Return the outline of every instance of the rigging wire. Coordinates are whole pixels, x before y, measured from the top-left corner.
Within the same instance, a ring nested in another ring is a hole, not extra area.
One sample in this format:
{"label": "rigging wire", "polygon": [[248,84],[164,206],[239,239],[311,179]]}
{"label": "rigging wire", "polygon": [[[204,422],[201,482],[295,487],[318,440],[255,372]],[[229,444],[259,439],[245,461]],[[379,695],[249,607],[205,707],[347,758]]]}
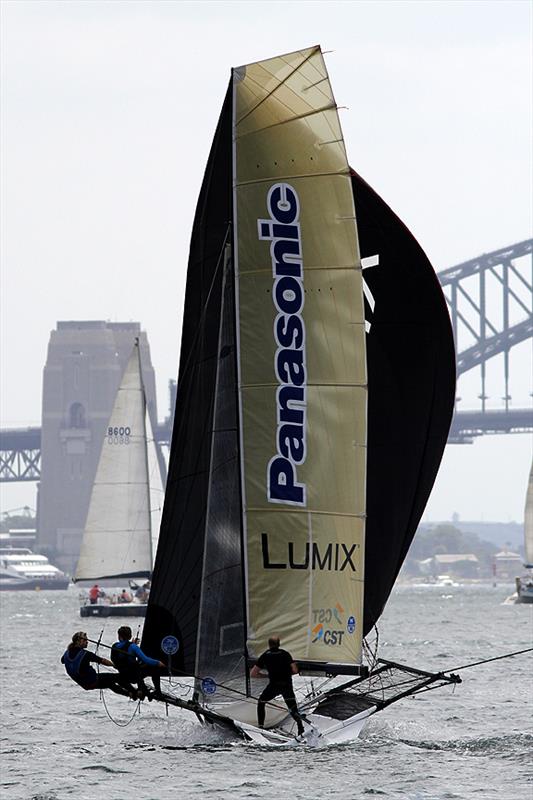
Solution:
{"label": "rigging wire", "polygon": [[[533,647],[521,650],[451,668],[436,674],[440,674],[445,678],[445,673],[449,673],[531,652],[533,652]],[[396,690],[413,682],[412,677],[388,684],[384,680],[384,675],[378,674],[373,678],[378,680],[384,700],[386,690]],[[218,688],[238,696],[246,703],[256,703],[258,698],[252,695],[248,695],[244,692],[226,684],[218,683]],[[131,717],[127,722],[121,723],[114,719],[109,710],[102,689],[100,695],[107,715],[112,722],[120,727],[127,727],[133,720],[136,714],[140,712],[140,699]],[[175,690],[181,690],[181,698],[185,697],[193,691],[193,687],[178,681],[172,683],[169,677],[169,685]],[[101,646],[112,650],[113,646],[101,642],[103,632],[103,628],[98,640],[88,640],[96,645],[96,651]],[[413,695],[441,688],[440,684],[436,686],[429,686],[413,691]],[[286,709],[279,703],[270,701],[270,704],[281,709]],[[376,658],[376,648],[373,654],[374,662],[371,668],[372,670],[378,662]],[[322,686],[318,694],[322,693],[325,685],[331,681],[331,676]],[[198,675],[189,676],[196,681],[201,681]],[[310,699],[310,694],[303,698],[302,703]],[[376,636],[380,635],[376,626]],[[369,649],[368,643],[364,644]],[[368,679],[372,679],[371,673]],[[317,694],[314,690],[312,694]]]}
{"label": "rigging wire", "polygon": [[449,672],[462,670],[490,662],[512,657],[517,655],[524,654],[529,652],[533,652],[533,648],[528,648],[523,650],[517,651],[486,659],[455,667],[445,670],[445,672]]}
{"label": "rigging wire", "polygon": [[140,710],[140,700],[137,701],[136,705],[131,717],[124,723],[120,722],[112,716],[107,705],[104,694],[103,690],[100,690],[101,699],[105,710],[108,717],[116,726],[124,728],[130,725],[133,720],[137,714]]}
{"label": "rigging wire", "polygon": [[[246,695],[246,693],[227,684],[217,683],[217,687],[231,693],[238,695],[244,702],[253,703],[257,703],[258,697],[251,695]],[[178,688],[182,690],[186,690],[187,694],[193,692],[193,687],[178,681],[174,683],[171,683],[169,678],[169,685],[174,689]],[[88,639],[89,642],[97,645],[97,650],[100,645],[110,650],[114,649],[114,645],[109,645],[100,642],[101,636],[99,640]],[[190,675],[191,679],[201,682],[202,678],[196,675]],[[275,703],[271,703],[273,706],[278,705]],[[286,708],[280,705],[279,708]],[[174,669],[174,673],[179,670]]]}
{"label": "rigging wire", "polygon": [[[101,688],[99,692],[102,703],[109,719],[118,727],[127,727],[133,720],[138,711],[140,714],[140,700],[138,700],[136,706],[130,719],[126,723],[121,723],[112,716],[107,705],[103,689]],[[103,627],[98,640],[93,640],[89,639],[90,642],[96,644],[96,654],[98,650],[101,644],[101,641],[104,631]],[[100,675],[100,665],[97,661],[96,668],[97,666],[97,674]],[[112,648],[107,645],[104,644],[101,646]]]}
{"label": "rigging wire", "polygon": [[374,669],[378,661],[379,635],[379,630],[376,623],[374,625],[375,641],[373,645],[369,642],[367,637],[363,637],[363,650],[367,661],[371,672]]}

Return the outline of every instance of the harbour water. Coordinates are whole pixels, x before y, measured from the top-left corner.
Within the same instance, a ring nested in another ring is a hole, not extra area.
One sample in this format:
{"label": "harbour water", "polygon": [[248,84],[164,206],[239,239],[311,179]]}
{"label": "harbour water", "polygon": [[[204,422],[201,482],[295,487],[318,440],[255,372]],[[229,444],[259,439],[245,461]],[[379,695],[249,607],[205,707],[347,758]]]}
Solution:
{"label": "harbour water", "polygon": [[[5,592],[1,598],[2,609],[0,670],[2,715],[0,796],[5,800],[53,800],[105,798],[109,800],[166,800],[195,798],[285,800],[384,798],[397,800],[524,800],[533,796],[532,653],[463,670],[463,684],[403,700],[372,718],[361,739],[342,746],[316,748],[300,745],[281,750],[234,741],[225,734],[202,725],[189,714],[154,703],[144,703],[138,715],[133,702],[106,693],[106,709],[97,692],[84,692],[66,676],[59,659],[74,630],[85,629],[96,640],[104,625],[103,642],[113,642],[118,620],[80,620],[77,588],[62,592]],[[401,586],[396,589],[379,624],[379,656],[425,669],[448,671],[455,667],[532,646],[533,606],[503,604],[513,586],[472,585],[446,588]],[[143,619],[129,621],[134,629]]]}

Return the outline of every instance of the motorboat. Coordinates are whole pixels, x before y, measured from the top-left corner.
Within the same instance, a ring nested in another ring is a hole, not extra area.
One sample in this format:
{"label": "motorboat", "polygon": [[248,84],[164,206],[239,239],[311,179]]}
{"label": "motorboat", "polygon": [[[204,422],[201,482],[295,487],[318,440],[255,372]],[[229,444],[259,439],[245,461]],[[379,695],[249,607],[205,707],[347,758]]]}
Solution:
{"label": "motorboat", "polygon": [[33,553],[29,548],[17,547],[1,547],[0,552],[0,590],[36,590],[45,589],[64,590],[69,586],[69,577],[50,562],[45,555]]}

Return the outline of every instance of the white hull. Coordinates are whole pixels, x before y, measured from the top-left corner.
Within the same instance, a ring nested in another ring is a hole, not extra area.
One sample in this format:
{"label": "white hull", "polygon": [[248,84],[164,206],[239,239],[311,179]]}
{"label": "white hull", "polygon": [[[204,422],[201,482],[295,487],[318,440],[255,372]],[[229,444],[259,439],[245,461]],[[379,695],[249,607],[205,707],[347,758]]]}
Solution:
{"label": "white hull", "polygon": [[193,713],[202,721],[219,726],[255,743],[273,746],[284,746],[299,743],[314,746],[341,744],[354,741],[359,737],[369,718],[378,711],[397,701],[428,688],[460,683],[461,679],[456,674],[431,673],[394,662],[379,659],[367,676],[346,682],[317,694],[307,694],[298,700],[298,709],[304,725],[302,737],[298,736],[297,725],[284,703],[277,698],[267,703],[264,729],[257,726],[257,698],[243,695],[238,701],[225,700],[222,696],[216,701],[206,702],[207,698],[203,695],[203,702],[199,702],[197,693],[191,688],[192,697],[188,699],[164,694],[158,700]]}
{"label": "white hull", "polygon": [[256,705],[243,702],[237,703],[215,705],[208,707],[211,711],[231,720],[244,737],[258,744],[277,746],[286,746],[297,742],[313,746],[340,744],[355,740],[359,737],[369,718],[378,710],[374,705],[344,720],[339,720],[313,713],[305,713],[304,730],[303,737],[297,737],[296,723],[287,712],[286,708],[272,711],[272,704],[267,704],[266,728],[257,728]]}
{"label": "white hull", "polygon": [[0,590],[64,590],[68,588],[70,580],[63,572],[49,562],[47,557],[41,554],[36,554],[27,548],[7,546],[0,548]]}

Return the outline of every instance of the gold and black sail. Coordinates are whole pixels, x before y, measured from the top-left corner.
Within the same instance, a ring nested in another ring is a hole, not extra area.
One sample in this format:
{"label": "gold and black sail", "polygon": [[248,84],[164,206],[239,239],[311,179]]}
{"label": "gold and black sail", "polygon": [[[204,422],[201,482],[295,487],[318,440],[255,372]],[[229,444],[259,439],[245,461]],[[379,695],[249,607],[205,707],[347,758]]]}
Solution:
{"label": "gold and black sail", "polygon": [[283,647],[310,670],[354,673],[361,663],[362,637],[380,615],[408,547],[436,474],[449,425],[454,390],[453,345],[444,300],[431,265],[402,223],[349,167],[336,106],[320,47],[314,47],[233,70],[206,170],[194,221],[187,280],[175,419],[163,518],[143,641],[145,650],[159,657],[162,637],[175,634],[181,646],[173,661],[174,670],[246,688],[248,663],[265,649],[270,635],[280,634]]}

